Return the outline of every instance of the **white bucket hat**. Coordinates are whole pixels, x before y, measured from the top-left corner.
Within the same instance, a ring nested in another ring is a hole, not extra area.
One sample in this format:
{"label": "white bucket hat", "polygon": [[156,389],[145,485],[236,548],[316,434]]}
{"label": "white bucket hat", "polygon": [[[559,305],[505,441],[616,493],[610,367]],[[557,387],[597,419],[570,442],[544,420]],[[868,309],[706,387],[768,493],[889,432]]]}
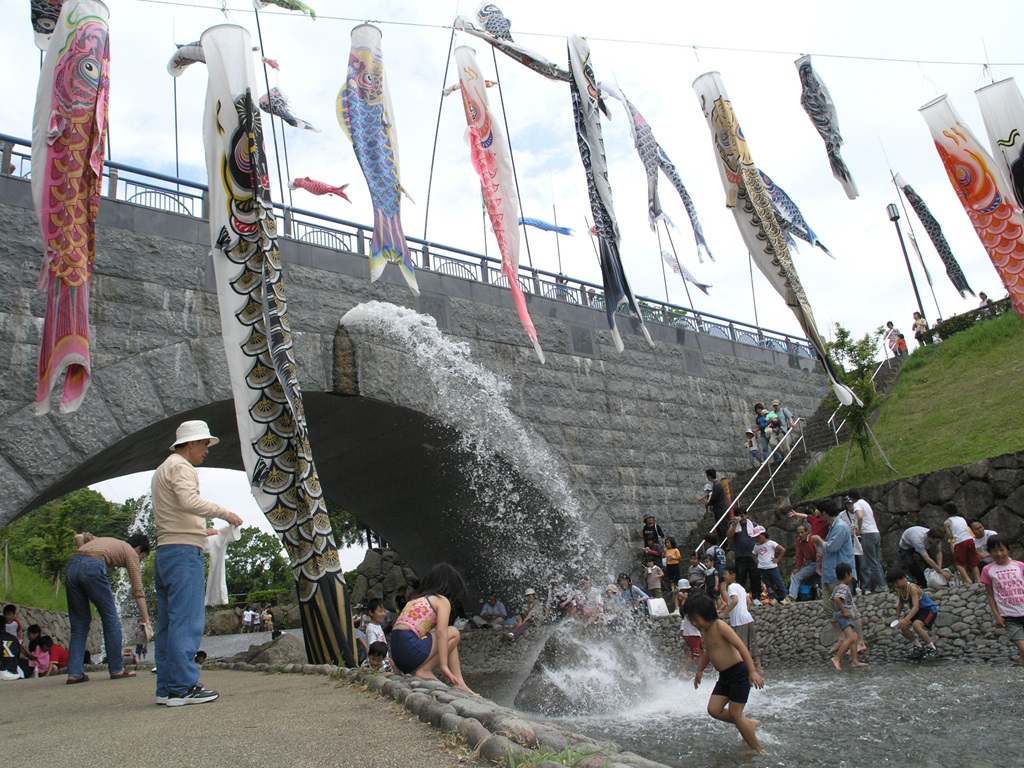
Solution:
{"label": "white bucket hat", "polygon": [[527,588],[524,594],[527,596],[532,595],[536,595],[536,591],[532,588]]}
{"label": "white bucket hat", "polygon": [[210,447],[217,445],[220,442],[218,438],[211,435],[207,423],[201,420],[185,421],[176,430],[175,442],[170,446],[169,450],[174,450],[179,446],[189,442],[208,439]]}

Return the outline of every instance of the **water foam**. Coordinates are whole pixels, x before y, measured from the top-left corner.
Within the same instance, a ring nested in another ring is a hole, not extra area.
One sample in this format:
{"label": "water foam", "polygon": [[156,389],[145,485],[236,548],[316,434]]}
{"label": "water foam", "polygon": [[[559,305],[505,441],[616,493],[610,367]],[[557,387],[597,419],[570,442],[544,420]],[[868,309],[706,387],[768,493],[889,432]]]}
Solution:
{"label": "water foam", "polygon": [[[502,542],[489,565],[520,581],[546,579],[556,563],[567,573],[580,569],[582,552],[595,552],[580,505],[569,484],[563,461],[524,425],[508,405],[513,389],[506,379],[472,361],[470,345],[444,337],[433,318],[396,305],[380,302],[358,304],[341,318],[340,324],[352,331],[363,331],[399,346],[411,358],[413,370],[405,369],[403,375],[421,384],[428,394],[424,408],[426,414],[454,430],[457,446],[463,453],[460,470],[486,514],[472,520],[472,526],[453,525],[453,535],[467,542],[480,537]],[[461,509],[450,510],[452,523],[463,521]],[[557,549],[545,546],[542,541],[559,541]],[[538,493],[532,493],[519,479],[524,479]]]}

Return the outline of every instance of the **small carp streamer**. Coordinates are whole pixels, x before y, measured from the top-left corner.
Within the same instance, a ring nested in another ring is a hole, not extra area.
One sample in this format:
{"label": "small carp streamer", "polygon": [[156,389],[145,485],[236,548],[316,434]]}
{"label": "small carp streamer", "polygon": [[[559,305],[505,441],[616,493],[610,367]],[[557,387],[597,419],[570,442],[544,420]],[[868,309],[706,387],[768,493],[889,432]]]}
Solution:
{"label": "small carp streamer", "polygon": [[859,194],[857,187],[847,166],[840,153],[843,142],[839,127],[836,109],[828,90],[813,68],[810,56],[803,56],[795,61],[799,75],[802,89],[800,102],[826,146],[826,151],[834,177],[840,182],[849,199],[856,199]]}
{"label": "small carp streamer", "polygon": [[511,165],[511,151],[507,140],[491,113],[482,76],[473,49],[465,46],[454,49],[467,124],[472,163],[480,179],[484,202],[502,258],[502,272],[507,278],[520,321],[530,340],[541,363],[545,360],[518,277],[519,263],[518,197]]}
{"label": "small carp streamer", "polygon": [[339,92],[336,104],[339,123],[350,140],[369,189],[374,212],[374,229],[371,243],[370,264],[371,283],[379,278],[388,262],[397,264],[411,291],[419,296],[414,264],[401,224],[401,196],[404,191],[400,183],[397,132],[382,57],[380,28],[364,23],[351,31],[351,48],[345,82]]}
{"label": "small carp streamer", "polygon": [[259,109],[281,118],[284,122],[293,127],[320,133],[318,128],[294,115],[288,97],[277,87],[272,87],[268,93],[259,98]]}
{"label": "small carp streamer", "polygon": [[352,202],[344,190],[350,185],[333,186],[321,181],[315,180],[308,177],[301,177],[293,180],[289,185],[290,189],[302,189],[318,196],[332,194]]}
{"label": "small carp streamer", "polygon": [[900,174],[895,174],[895,182],[902,191],[921,222],[946,268],[947,275],[962,297],[967,292],[974,296],[974,292],[970,287],[957,261],[954,256],[938,222],[931,213],[924,201],[904,179]]}

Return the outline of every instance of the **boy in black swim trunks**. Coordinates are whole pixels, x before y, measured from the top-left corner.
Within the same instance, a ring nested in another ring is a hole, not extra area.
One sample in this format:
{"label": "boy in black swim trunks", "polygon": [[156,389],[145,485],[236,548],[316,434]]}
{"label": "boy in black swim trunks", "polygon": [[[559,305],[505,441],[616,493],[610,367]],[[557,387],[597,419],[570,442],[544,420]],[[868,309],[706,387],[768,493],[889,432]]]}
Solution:
{"label": "boy in black swim trunks", "polygon": [[746,743],[759,755],[764,752],[755,733],[761,722],[745,717],[743,711],[748,700],[751,683],[759,689],[764,687],[763,678],[756,672],[749,650],[731,627],[719,618],[714,602],[705,593],[697,592],[690,597],[683,607],[684,614],[701,633],[704,645],[704,650],[698,665],[694,683],[695,688],[699,687],[703,673],[709,662],[719,671],[719,677],[708,704],[707,711],[712,717],[735,725]]}

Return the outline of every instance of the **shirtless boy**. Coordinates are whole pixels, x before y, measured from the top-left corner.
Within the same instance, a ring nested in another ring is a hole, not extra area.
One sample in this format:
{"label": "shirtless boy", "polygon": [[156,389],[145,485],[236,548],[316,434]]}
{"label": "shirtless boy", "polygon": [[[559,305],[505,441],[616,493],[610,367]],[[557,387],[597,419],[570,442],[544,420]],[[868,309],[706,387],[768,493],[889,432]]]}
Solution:
{"label": "shirtless boy", "polygon": [[704,650],[699,662],[694,680],[695,689],[700,686],[703,673],[709,662],[719,671],[719,677],[708,704],[707,711],[712,717],[735,725],[746,743],[757,755],[764,752],[756,735],[760,722],[746,717],[743,711],[748,700],[751,683],[759,689],[765,685],[762,677],[755,671],[750,652],[736,633],[727,623],[719,619],[714,602],[704,593],[696,592],[683,605],[684,614],[701,633],[704,645]]}

